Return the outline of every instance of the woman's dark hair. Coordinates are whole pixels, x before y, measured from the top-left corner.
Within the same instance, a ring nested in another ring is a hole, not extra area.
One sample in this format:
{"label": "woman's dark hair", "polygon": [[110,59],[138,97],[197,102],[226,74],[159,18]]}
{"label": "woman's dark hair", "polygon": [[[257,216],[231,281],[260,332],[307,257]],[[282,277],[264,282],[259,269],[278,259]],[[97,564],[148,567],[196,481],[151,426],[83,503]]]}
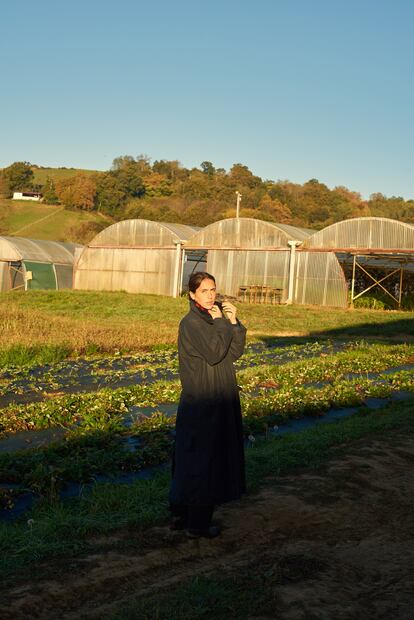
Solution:
{"label": "woman's dark hair", "polygon": [[192,293],[195,293],[198,288],[203,280],[208,279],[212,280],[215,284],[215,277],[210,274],[206,272],[194,272],[196,273],[192,273],[189,279],[188,288]]}

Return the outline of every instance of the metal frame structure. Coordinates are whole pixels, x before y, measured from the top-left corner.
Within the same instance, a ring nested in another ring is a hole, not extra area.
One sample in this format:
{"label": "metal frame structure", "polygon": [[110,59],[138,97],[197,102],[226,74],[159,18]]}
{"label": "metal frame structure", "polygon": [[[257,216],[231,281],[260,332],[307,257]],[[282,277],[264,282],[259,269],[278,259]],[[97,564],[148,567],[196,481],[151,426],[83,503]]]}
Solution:
{"label": "metal frame structure", "polygon": [[[404,272],[414,271],[414,225],[386,218],[368,217],[347,220],[333,224],[317,232],[304,242],[301,250],[305,250],[312,252],[327,252],[334,253],[340,265],[352,265],[352,274],[350,284],[350,305],[354,306],[354,301],[376,288],[381,290],[400,307],[402,303],[404,279]],[[356,278],[359,272],[369,280],[362,290],[355,293]],[[397,290],[391,290],[391,280],[394,276],[398,276]],[[383,272],[379,276],[378,271]]]}
{"label": "metal frame structure", "polygon": [[[401,307],[403,288],[404,267],[397,257],[391,259],[399,262],[399,266],[380,278],[376,276],[361,264],[360,258],[372,258],[373,254],[354,254],[353,257],[352,273],[351,292],[351,297],[350,302],[352,307],[354,305],[354,301],[374,288],[378,287],[395,302],[396,302],[399,308]],[[357,294],[355,294],[355,278],[357,269],[363,272],[373,283],[368,286]],[[396,274],[399,274],[398,297],[389,290],[383,283]],[[381,256],[375,255],[375,257],[381,259]],[[404,265],[408,264],[405,260]],[[391,260],[389,256],[387,260]],[[382,270],[384,267],[382,264]]]}

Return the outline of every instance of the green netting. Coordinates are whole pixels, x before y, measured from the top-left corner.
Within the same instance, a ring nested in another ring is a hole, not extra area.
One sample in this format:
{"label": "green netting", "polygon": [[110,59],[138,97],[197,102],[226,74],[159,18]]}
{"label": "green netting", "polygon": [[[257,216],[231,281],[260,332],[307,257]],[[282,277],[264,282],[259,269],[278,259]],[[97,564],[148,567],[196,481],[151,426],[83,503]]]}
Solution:
{"label": "green netting", "polygon": [[51,264],[40,263],[28,261],[23,261],[27,273],[29,270],[32,274],[32,279],[27,280],[27,289],[56,289],[56,279],[53,265]]}

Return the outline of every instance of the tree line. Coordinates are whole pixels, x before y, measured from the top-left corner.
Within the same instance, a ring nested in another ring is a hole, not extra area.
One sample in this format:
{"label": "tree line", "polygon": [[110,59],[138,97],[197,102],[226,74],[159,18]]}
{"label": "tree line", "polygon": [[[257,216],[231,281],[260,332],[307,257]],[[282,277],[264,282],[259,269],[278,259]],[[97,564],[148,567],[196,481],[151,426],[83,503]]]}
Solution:
{"label": "tree line", "polygon": [[308,228],[318,229],[341,220],[363,216],[387,217],[414,224],[414,200],[406,200],[401,197],[387,197],[380,193],[373,193],[368,200],[363,200],[360,194],[342,186],[331,189],[316,179],[311,179],[303,184],[294,183],[287,180],[265,180],[254,174],[246,165],[237,162],[228,170],[217,168],[209,161],[202,162],[198,168],[186,168],[176,160],[157,160],[152,163],[148,157],[124,155],[114,159],[110,171],[85,173],[75,170],[73,175],[61,179],[48,177],[43,184],[35,183],[35,171],[38,167],[26,162],[16,162],[0,171],[0,194],[10,198],[14,191],[40,191],[43,195],[43,201],[48,204],[60,204],[69,209],[96,211],[111,217],[115,221],[131,218],[141,218],[203,226],[218,220],[236,216],[236,191],[241,192],[240,216],[254,218]]}

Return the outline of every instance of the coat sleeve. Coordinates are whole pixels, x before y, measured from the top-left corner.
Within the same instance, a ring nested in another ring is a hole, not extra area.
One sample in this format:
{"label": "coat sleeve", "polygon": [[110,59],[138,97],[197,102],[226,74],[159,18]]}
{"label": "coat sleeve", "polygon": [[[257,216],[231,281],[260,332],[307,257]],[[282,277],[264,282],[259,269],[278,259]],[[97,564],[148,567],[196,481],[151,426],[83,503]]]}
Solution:
{"label": "coat sleeve", "polygon": [[246,335],[246,329],[238,320],[237,324],[232,326],[233,336],[230,348],[230,354],[233,361],[237,360],[243,353],[245,347]]}
{"label": "coat sleeve", "polygon": [[188,323],[180,324],[180,336],[183,346],[188,350],[194,350],[198,356],[204,358],[207,363],[212,366],[217,364],[225,358],[229,351],[233,338],[233,331],[227,320],[222,318],[218,318],[213,320],[213,329],[200,329]]}

